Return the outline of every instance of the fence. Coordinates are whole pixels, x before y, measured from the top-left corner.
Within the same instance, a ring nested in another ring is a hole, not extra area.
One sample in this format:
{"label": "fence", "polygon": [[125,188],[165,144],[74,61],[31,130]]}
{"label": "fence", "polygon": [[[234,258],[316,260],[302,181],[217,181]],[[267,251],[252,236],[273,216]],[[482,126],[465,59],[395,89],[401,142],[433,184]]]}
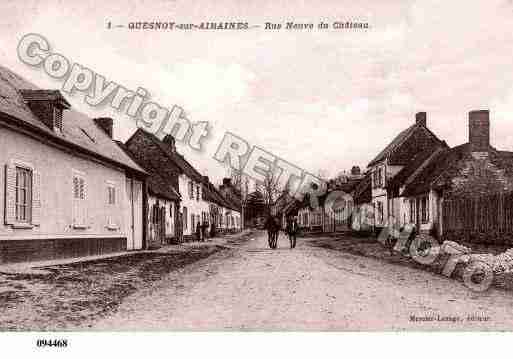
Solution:
{"label": "fence", "polygon": [[476,242],[511,242],[513,237],[513,192],[509,192],[477,197],[445,200],[442,207],[442,226],[444,239],[447,239],[459,241],[464,240]]}

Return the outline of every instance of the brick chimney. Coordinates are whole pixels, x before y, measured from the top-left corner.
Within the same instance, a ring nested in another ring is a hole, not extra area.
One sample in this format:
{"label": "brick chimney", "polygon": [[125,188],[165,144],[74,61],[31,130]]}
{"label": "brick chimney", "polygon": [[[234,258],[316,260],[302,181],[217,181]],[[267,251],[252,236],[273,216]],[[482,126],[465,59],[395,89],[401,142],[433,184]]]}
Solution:
{"label": "brick chimney", "polygon": [[488,153],[490,144],[490,131],[489,110],[477,110],[475,111],[469,111],[469,138],[470,150],[474,153],[478,152],[483,153]]}
{"label": "brick chimney", "polygon": [[417,112],[415,116],[415,121],[417,125],[421,126],[426,127],[427,115],[427,113],[425,112]]}
{"label": "brick chimney", "polygon": [[165,143],[172,153],[175,153],[176,151],[175,138],[171,135],[169,134],[165,136],[163,140],[164,143],[164,145]]}
{"label": "brick chimney", "polygon": [[113,119],[108,117],[103,117],[99,118],[95,118],[94,120],[97,125],[111,138],[113,138]]}

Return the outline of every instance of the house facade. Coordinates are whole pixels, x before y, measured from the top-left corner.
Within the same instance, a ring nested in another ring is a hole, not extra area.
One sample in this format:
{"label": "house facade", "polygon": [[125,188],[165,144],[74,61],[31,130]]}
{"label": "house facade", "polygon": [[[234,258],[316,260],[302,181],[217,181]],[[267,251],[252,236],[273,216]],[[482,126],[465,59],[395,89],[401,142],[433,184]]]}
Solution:
{"label": "house facade", "polygon": [[[176,175],[173,177],[174,172],[169,172],[160,167],[166,164],[166,160],[158,157],[159,153],[157,150],[150,159],[146,150],[137,150],[144,147],[144,135],[143,138],[135,138],[125,144],[118,142],[118,145],[137,163],[149,174],[147,181],[147,192],[145,206],[147,215],[145,217],[145,232],[147,240],[146,248],[157,248],[165,244],[182,242],[182,237],[178,217],[181,197],[173,186],[177,184]],[[167,172],[167,176],[163,174]]]}
{"label": "house facade", "polygon": [[[175,237],[187,240],[197,239],[198,227],[209,220],[210,203],[205,200],[203,184],[205,178],[176,150],[175,140],[171,135],[167,135],[162,141],[152,134],[139,128],[125,144],[132,155],[137,158],[139,163],[143,164],[153,176],[150,176],[150,185],[153,178],[161,178],[161,182],[165,182],[165,188],[168,193],[166,198],[173,203],[162,202],[162,197],[158,205],[167,213],[157,215],[156,220],[149,211],[148,223],[159,222],[159,217],[165,217],[166,238],[171,242]],[[174,199],[168,197],[170,193],[175,193]],[[150,188],[164,188],[161,186],[150,186]]]}
{"label": "house facade", "polygon": [[58,91],[39,89],[9,70],[2,67],[0,71],[0,161],[4,173],[0,178],[0,262],[12,262],[93,255],[142,248],[144,244],[142,225],[144,184],[147,173],[128,157],[112,140],[112,120],[105,118],[93,120],[75,111]]}
{"label": "house facade", "polygon": [[373,207],[374,217],[374,224],[377,228],[387,226],[388,221],[392,219],[400,224],[404,224],[405,216],[405,211],[404,200],[397,192],[397,188],[401,186],[402,182],[398,178],[404,179],[410,172],[415,170],[417,166],[423,162],[418,160],[418,156],[424,158],[430,155],[438,149],[448,146],[428,129],[426,121],[426,112],[418,112],[415,117],[415,123],[396,136],[391,143],[376,156],[368,165],[368,170],[371,180],[371,203]]}
{"label": "house facade", "polygon": [[458,241],[484,241],[511,242],[510,238],[513,233],[513,228],[509,225],[511,214],[509,203],[513,187],[513,153],[499,150],[490,145],[490,127],[489,110],[470,111],[468,121],[468,142],[458,146],[439,150],[425,160],[416,172],[409,177],[401,190],[401,195],[404,199],[409,222],[416,224],[419,229],[430,233],[440,238]]}
{"label": "house facade", "polygon": [[209,203],[209,218],[208,222],[211,229],[210,234],[216,233],[232,232],[241,230],[241,214],[235,203],[229,197],[225,197],[209,180],[207,176],[205,176],[203,186],[204,199]]}

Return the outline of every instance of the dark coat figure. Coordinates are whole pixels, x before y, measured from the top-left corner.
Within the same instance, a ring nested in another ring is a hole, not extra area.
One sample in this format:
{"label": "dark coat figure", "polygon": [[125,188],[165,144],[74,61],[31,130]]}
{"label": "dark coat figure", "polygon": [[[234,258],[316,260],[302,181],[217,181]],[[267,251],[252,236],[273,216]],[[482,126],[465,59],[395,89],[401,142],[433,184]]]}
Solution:
{"label": "dark coat figure", "polygon": [[294,218],[290,218],[287,220],[286,233],[288,234],[291,248],[295,248],[296,244],[298,228],[298,224],[296,219]]}
{"label": "dark coat figure", "polygon": [[278,223],[274,217],[270,216],[269,216],[265,223],[264,227],[267,231],[268,235],[268,241],[270,248],[275,249],[276,249],[277,245],[278,235],[280,227]]}
{"label": "dark coat figure", "polygon": [[205,219],[202,224],[201,227],[202,241],[205,241],[207,237],[209,224],[208,223]]}
{"label": "dark coat figure", "polygon": [[198,221],[198,223],[196,223],[195,231],[196,233],[197,241],[201,241],[202,239],[202,234],[201,225]]}

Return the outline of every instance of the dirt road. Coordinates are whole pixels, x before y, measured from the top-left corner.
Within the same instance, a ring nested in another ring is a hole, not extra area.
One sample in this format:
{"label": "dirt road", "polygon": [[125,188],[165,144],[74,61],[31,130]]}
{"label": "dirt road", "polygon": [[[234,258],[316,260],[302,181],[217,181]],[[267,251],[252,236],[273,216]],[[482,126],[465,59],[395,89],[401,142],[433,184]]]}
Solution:
{"label": "dirt road", "polygon": [[284,235],[280,235],[279,248],[275,250],[268,249],[265,236],[261,234],[255,239],[235,247],[230,251],[223,251],[170,274],[150,290],[136,293],[123,302],[115,314],[93,324],[90,329],[117,330],[406,330],[490,330],[513,329],[513,296],[508,292],[493,289],[483,293],[472,292],[461,283],[432,273],[333,250],[311,246],[308,239],[299,239],[297,249],[290,250]]}

